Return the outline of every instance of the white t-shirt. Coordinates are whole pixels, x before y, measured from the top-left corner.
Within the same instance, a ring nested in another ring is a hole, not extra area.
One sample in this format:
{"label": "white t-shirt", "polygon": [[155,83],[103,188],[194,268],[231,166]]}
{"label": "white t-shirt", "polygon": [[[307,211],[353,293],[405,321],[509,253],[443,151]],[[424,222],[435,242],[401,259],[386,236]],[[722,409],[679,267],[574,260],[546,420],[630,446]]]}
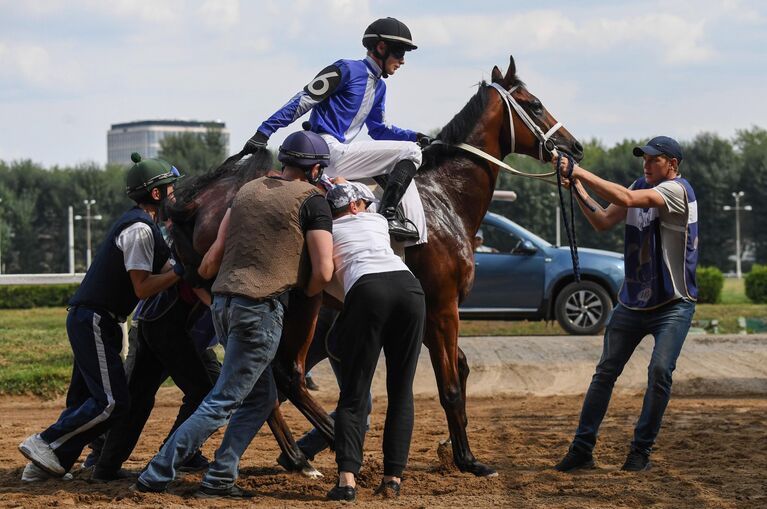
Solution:
{"label": "white t-shirt", "polygon": [[126,271],[133,270],[140,270],[152,272],[154,247],[154,238],[150,226],[141,222],[137,222],[124,229],[117,238],[115,242],[117,247],[123,252]]}
{"label": "white t-shirt", "polygon": [[355,215],[351,214],[333,220],[333,257],[335,268],[334,277],[342,284],[344,297],[359,278],[367,274],[409,270],[406,264],[391,249],[387,220],[380,214],[369,212],[363,212]]}

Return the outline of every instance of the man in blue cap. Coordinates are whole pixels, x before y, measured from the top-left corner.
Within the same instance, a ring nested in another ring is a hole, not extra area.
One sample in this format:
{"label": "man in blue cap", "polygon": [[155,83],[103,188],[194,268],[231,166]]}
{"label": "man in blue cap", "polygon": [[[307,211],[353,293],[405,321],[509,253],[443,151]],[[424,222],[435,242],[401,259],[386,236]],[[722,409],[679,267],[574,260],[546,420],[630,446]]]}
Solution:
{"label": "man in blue cap", "polygon": [[695,276],[698,254],[697,201],[691,185],[680,176],[679,167],[683,159],[682,148],[673,138],[659,136],[632,150],[635,156],[643,158],[644,175],[627,188],[605,180],[577,165],[573,169],[569,184],[576,186],[584,196],[588,196],[584,185],[610,204],[606,209],[593,200],[587,199],[594,211],[579,202],[583,214],[597,231],[605,231],[625,220],[625,280],[616,306],[605,329],[603,352],[586,395],[574,440],[567,454],[555,467],[559,471],[568,472],[584,468],[594,468],[592,452],[596,442],[599,427],[607,410],[614,384],[639,343],[646,335],[653,335],[655,342],[648,370],[648,384],[630,450],[622,469],[628,471],[642,471],[650,468],[649,456],[660,428],[663,415],[670,398],[673,372],[691,323],[698,294]]}

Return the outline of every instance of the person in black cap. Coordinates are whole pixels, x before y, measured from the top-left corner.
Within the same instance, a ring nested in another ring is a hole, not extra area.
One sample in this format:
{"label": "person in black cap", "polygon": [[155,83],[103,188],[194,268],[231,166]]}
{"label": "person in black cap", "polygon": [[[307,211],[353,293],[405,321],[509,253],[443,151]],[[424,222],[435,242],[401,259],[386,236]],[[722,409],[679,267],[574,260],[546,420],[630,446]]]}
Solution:
{"label": "person in black cap", "polygon": [[[310,123],[312,131],[321,135],[329,145],[330,159],[326,172],[329,177],[340,176],[352,180],[388,175],[386,188],[378,211],[387,218],[392,237],[414,244],[426,243],[426,222],[421,202],[412,180],[422,161],[421,150],[417,143],[428,144],[429,138],[423,134],[391,125],[385,121],[385,107],[386,85],[382,79],[394,74],[405,62],[405,53],[416,49],[410,30],[403,22],[391,17],[375,20],[365,31],[361,42],[367,50],[367,56],[361,60],[339,60],[320,71],[318,75],[279,110],[261,124],[243,149],[251,153],[265,145],[275,131],[292,123],[311,109]],[[362,130],[365,125],[373,141],[352,142]],[[399,216],[396,209],[401,200],[407,219]]]}
{"label": "person in black cap", "polygon": [[659,136],[650,140],[646,145],[634,148],[633,154],[643,159],[643,175],[628,188],[606,181],[576,164],[569,181],[586,197],[586,187],[611,204],[605,209],[589,198],[593,211],[579,202],[584,215],[596,230],[603,231],[625,221],[625,279],[615,308],[606,326],[603,351],[585,398],[575,437],[565,457],[554,468],[567,472],[583,468],[594,468],[593,452],[599,428],[607,409],[614,384],[639,343],[647,335],[653,336],[655,342],[648,370],[648,383],[640,416],[635,428],[633,441],[622,469],[628,471],[648,470],[651,465],[649,457],[661,425],[662,418],[670,398],[673,372],[691,323],[698,294],[695,277],[698,255],[697,201],[692,186],[680,176],[679,167],[683,159],[682,148],[673,138]]}
{"label": "person in black cap", "polygon": [[86,445],[106,431],[114,422],[127,416],[130,404],[127,382],[120,355],[122,347],[122,331],[120,325],[133,310],[140,299],[150,297],[179,282],[184,269],[179,263],[171,267],[169,260],[170,251],[156,223],[162,203],[173,191],[178,172],[170,163],[160,159],[143,159],[134,152],[131,157],[135,164],[127,173],[126,194],[137,203],[111,226],[81,284],[69,303],[66,327],[74,356],[74,367],[65,408],[56,423],[40,433],[32,435],[19,444],[19,451],[37,467],[52,476],[63,477],[72,467]]}

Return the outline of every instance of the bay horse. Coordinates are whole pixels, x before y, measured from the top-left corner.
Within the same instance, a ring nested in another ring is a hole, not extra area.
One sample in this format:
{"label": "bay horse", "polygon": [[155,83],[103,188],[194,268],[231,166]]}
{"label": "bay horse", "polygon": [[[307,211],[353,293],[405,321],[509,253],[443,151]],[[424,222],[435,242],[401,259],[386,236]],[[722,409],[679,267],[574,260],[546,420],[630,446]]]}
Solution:
{"label": "bay horse", "polygon": [[[424,338],[436,376],[441,404],[446,414],[455,465],[462,471],[481,476],[495,476],[494,469],[478,461],[471,452],[467,435],[466,386],[469,369],[466,357],[458,345],[459,318],[458,307],[471,288],[474,276],[473,238],[490,206],[499,170],[498,160],[513,152],[530,156],[545,162],[550,161],[554,150],[568,154],[579,162],[583,156],[582,146],[546,109],[518,78],[513,57],[505,74],[496,66],[491,72],[492,84],[480,83],[478,91],[437,136],[438,143],[430,145],[424,152],[423,163],[415,178],[426,214],[429,243],[406,248],[405,261],[422,285],[426,298],[426,316]],[[199,263],[199,253],[204,253],[215,238],[218,225],[234,195],[243,183],[264,174],[269,165],[265,154],[260,152],[242,160],[242,153],[235,155],[214,172],[180,187],[171,215],[175,224],[173,234],[181,257],[193,270]],[[273,367],[279,389],[325,437],[329,444],[333,444],[333,421],[308,392],[304,383],[304,361],[313,337],[321,298],[307,298],[301,291],[291,293],[290,303],[284,319],[285,328]],[[301,470],[310,466],[297,446],[280,412],[278,402],[268,422],[292,469]]]}

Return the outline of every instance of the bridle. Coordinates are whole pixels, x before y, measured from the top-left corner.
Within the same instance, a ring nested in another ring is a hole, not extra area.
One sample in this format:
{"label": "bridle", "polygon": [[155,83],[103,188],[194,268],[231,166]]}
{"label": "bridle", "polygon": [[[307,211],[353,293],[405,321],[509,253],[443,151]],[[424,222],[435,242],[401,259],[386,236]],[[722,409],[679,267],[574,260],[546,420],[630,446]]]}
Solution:
{"label": "bridle", "polygon": [[[513,110],[538,141],[539,149],[539,161],[544,162],[544,150],[553,155],[556,148],[552,137],[563,125],[560,121],[544,132],[511,94],[521,86],[519,84],[508,90],[496,83],[492,83],[488,86],[493,87],[499,94],[508,111],[510,136],[510,152],[515,153],[516,139]],[[558,182],[549,178],[556,176],[556,171],[541,173],[527,173],[515,169],[499,159],[474,146],[464,143],[458,143],[451,146],[464,150],[490,162],[515,175],[542,180],[554,184]],[[439,140],[435,140],[431,144],[444,145],[449,145]]]}
{"label": "bridle", "polygon": [[[557,186],[562,214],[573,264],[574,277],[576,282],[580,281],[580,270],[574,219],[574,208],[573,193],[583,202],[588,209],[594,212],[595,208],[582,196],[575,185],[570,187],[570,216],[568,220],[562,188],[563,178],[569,179],[572,174],[575,161],[571,155],[557,150],[551,137],[563,126],[561,122],[557,122],[545,132],[537,124],[513,96],[513,92],[521,86],[517,85],[508,90],[496,83],[489,84],[498,92],[508,111],[510,136],[510,152],[515,153],[516,141],[513,110],[538,141],[539,149],[538,160],[544,162],[544,149],[553,158],[557,158],[557,166],[558,170],[545,173],[528,173],[517,170],[495,157],[474,146],[463,143],[459,143],[454,146],[484,159],[515,175],[542,180]],[[566,175],[562,175],[560,170],[562,157],[567,161]],[[434,144],[447,144],[435,139]],[[548,177],[556,177],[553,181]]]}
{"label": "bridle", "polygon": [[539,148],[539,161],[544,162],[544,149],[550,154],[554,151],[556,147],[551,137],[562,127],[562,123],[558,122],[545,132],[538,126],[524,109],[513,96],[513,92],[518,89],[520,85],[515,86],[509,90],[507,90],[497,83],[491,83],[490,86],[497,90],[501,98],[505,104],[509,115],[510,137],[510,149],[513,154],[515,149],[516,140],[512,109],[517,113],[517,115],[538,140]]}

